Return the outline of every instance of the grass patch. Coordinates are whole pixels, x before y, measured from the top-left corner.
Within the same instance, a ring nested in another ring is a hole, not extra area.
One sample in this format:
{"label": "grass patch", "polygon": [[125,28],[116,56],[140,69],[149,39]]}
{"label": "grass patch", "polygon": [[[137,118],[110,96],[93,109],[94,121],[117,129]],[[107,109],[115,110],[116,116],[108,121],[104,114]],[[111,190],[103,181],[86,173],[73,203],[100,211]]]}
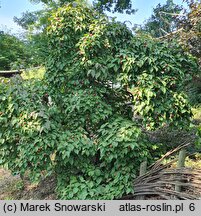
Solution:
{"label": "grass patch", "polygon": [[195,154],[193,159],[188,157],[186,158],[185,162],[185,166],[188,167],[194,168],[197,169],[201,168],[201,153],[197,153]]}
{"label": "grass patch", "polygon": [[196,108],[194,108],[192,109],[193,115],[193,119],[197,121],[201,122],[201,106],[200,106]]}
{"label": "grass patch", "polygon": [[23,79],[34,79],[32,78],[39,79],[43,79],[45,72],[45,67],[36,67],[38,68],[27,69],[23,71],[21,75]]}

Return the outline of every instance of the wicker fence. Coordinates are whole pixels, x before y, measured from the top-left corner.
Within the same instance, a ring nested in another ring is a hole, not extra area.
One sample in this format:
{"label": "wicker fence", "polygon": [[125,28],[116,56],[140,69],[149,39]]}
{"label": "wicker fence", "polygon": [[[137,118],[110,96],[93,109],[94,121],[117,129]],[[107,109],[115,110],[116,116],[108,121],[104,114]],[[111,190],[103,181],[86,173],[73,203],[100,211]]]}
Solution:
{"label": "wicker fence", "polygon": [[[184,149],[190,144],[186,144],[181,146],[169,152],[163,157],[150,167],[146,168],[146,160],[141,164],[140,171],[140,176],[134,180],[134,194],[129,195],[122,198],[123,199],[163,199],[167,200],[174,199],[179,199],[183,200],[188,199],[201,199],[201,169],[196,169],[185,167],[186,150]],[[178,158],[173,160],[165,164],[163,161],[174,153],[179,153]],[[173,168],[172,165],[176,163],[177,167]]]}

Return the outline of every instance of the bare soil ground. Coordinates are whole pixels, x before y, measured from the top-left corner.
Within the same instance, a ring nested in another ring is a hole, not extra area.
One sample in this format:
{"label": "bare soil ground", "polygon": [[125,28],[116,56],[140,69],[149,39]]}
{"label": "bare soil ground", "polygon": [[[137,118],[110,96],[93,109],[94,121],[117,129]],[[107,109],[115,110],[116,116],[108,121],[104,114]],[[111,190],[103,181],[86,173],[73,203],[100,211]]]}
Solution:
{"label": "bare soil ground", "polygon": [[2,168],[0,168],[0,200],[55,200],[56,196],[54,192],[55,190],[55,180],[53,177],[45,179],[39,184],[32,184],[26,176],[23,180],[22,180],[19,175],[15,176],[11,175],[9,171]]}

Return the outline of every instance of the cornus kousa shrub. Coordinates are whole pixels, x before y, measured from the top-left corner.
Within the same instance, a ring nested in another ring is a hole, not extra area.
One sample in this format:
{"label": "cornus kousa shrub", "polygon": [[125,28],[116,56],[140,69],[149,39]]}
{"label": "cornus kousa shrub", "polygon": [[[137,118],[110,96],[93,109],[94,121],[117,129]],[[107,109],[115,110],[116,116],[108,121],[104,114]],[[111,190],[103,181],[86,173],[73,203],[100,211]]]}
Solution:
{"label": "cornus kousa shrub", "polygon": [[[181,127],[189,121],[191,113],[187,98],[182,88],[191,78],[191,73],[197,70],[196,61],[175,44],[168,44],[148,38],[136,36],[123,24],[110,19],[82,5],[67,4],[52,15],[48,29],[49,51],[47,62],[47,70],[43,81],[13,81],[9,84],[0,85],[1,94],[0,99],[1,104],[0,123],[1,132],[0,137],[1,159],[0,164],[7,164],[9,168],[22,174],[28,169],[34,179],[54,173],[57,179],[57,187],[58,197],[64,199],[113,199],[134,192],[132,181],[138,173],[140,163],[146,158],[151,161],[152,144],[148,140],[141,128],[156,129],[165,125]],[[53,99],[51,106],[45,99],[48,95]],[[133,121],[133,115],[141,116],[139,121]],[[12,130],[8,129],[12,125]]]}
{"label": "cornus kousa shrub", "polygon": [[[148,129],[160,128],[166,124],[172,126],[181,126],[188,123],[191,113],[186,96],[182,89],[186,82],[191,79],[191,73],[197,70],[196,62],[177,45],[164,43],[148,38],[133,36],[132,32],[124,25],[99,14],[94,11],[79,5],[75,7],[71,4],[59,9],[52,17],[48,32],[50,53],[47,65],[46,79],[50,87],[49,91],[63,116],[62,123],[67,130],[62,142],[58,143],[58,148],[56,152],[56,161],[58,181],[58,191],[63,199],[76,198],[97,198],[110,199],[119,197],[123,194],[132,192],[132,182],[140,163],[144,158],[149,156],[151,145],[146,139],[137,123],[132,121],[133,114],[141,116],[143,125]],[[133,109],[126,105],[129,102],[133,104]]]}

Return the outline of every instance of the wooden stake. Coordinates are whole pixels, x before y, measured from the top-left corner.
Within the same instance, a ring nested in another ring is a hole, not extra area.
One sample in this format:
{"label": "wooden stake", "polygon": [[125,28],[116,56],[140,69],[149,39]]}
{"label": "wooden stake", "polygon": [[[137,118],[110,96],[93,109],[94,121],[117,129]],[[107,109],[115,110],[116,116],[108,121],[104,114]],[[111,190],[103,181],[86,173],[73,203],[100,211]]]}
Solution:
{"label": "wooden stake", "polygon": [[[139,176],[141,176],[145,174],[147,170],[147,159],[141,163],[140,166],[140,171]],[[138,200],[144,200],[145,198],[145,196],[141,195],[142,196],[138,196]]]}
{"label": "wooden stake", "polygon": [[[185,148],[184,148],[180,150],[179,155],[177,166],[177,168],[180,168],[185,167],[186,152]],[[177,192],[181,192],[181,185],[175,185],[175,191]],[[180,183],[182,183],[181,181]]]}

